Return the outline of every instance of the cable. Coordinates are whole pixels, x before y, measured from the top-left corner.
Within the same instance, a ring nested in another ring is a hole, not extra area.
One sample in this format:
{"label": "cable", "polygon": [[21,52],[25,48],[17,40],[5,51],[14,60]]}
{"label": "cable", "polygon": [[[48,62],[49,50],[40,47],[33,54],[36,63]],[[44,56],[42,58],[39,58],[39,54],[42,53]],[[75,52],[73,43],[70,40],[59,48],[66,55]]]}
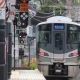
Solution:
{"label": "cable", "polygon": [[31,6],[32,9],[29,9],[35,11],[35,12],[43,14],[48,14],[46,15],[51,14],[54,12],[45,13],[45,12],[38,11]]}
{"label": "cable", "polygon": [[39,16],[35,16],[35,17],[40,18],[48,18],[54,16],[53,13],[52,15],[43,17]]}
{"label": "cable", "polygon": [[33,17],[33,19],[39,22],[43,22],[42,21],[37,19]]}

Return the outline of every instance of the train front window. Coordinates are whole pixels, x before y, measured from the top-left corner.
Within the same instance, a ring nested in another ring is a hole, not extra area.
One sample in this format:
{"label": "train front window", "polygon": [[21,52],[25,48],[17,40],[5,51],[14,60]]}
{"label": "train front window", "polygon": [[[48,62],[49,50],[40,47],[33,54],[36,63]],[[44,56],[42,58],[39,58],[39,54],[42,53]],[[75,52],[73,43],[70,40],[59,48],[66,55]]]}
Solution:
{"label": "train front window", "polygon": [[67,43],[71,44],[72,43],[77,43],[79,39],[79,37],[78,26],[70,24],[68,24],[67,27]]}
{"label": "train front window", "polygon": [[44,25],[40,25],[39,28],[39,42],[42,43],[50,43],[51,41],[51,24],[42,24]]}
{"label": "train front window", "polygon": [[59,32],[55,33],[55,48],[58,50],[62,50],[63,48],[63,34],[61,33],[57,33]]}
{"label": "train front window", "polygon": [[58,52],[63,51],[64,41],[64,36],[65,38],[64,34],[65,28],[65,24],[61,23],[55,23],[53,29],[54,30],[53,33],[54,39],[53,37],[55,51]]}

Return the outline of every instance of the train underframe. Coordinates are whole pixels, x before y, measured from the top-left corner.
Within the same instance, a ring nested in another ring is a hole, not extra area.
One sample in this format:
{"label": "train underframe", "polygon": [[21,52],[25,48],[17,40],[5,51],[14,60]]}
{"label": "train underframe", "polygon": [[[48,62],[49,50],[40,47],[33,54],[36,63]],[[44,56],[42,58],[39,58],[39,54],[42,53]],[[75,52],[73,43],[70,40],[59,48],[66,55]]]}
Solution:
{"label": "train underframe", "polygon": [[39,67],[38,67],[41,72],[42,72],[45,77],[60,77],[73,78],[77,76],[79,72],[79,66],[68,65],[64,65],[64,63],[53,63],[55,64],[50,65],[52,64],[47,65],[49,64],[39,64]]}

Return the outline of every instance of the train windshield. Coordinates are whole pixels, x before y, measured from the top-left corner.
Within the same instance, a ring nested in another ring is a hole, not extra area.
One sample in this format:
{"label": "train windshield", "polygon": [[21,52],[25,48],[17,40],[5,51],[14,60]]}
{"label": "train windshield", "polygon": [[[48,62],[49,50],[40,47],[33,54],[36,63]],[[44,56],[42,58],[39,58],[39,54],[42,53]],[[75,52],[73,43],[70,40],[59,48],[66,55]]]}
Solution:
{"label": "train windshield", "polygon": [[79,30],[79,26],[74,25],[72,24],[68,24],[67,27],[67,43],[78,43],[80,39],[80,32],[77,30]]}
{"label": "train windshield", "polygon": [[59,23],[55,23],[53,27],[53,39],[54,49],[54,53],[63,53],[64,49],[64,43],[65,39],[64,41],[65,37],[64,33],[65,31],[65,24]]}
{"label": "train windshield", "polygon": [[40,25],[39,28],[39,42],[44,44],[45,43],[50,43],[51,41],[51,24],[43,24],[45,25]]}
{"label": "train windshield", "polygon": [[59,32],[57,33],[55,33],[55,48],[58,50],[62,50],[63,48],[63,34]]}

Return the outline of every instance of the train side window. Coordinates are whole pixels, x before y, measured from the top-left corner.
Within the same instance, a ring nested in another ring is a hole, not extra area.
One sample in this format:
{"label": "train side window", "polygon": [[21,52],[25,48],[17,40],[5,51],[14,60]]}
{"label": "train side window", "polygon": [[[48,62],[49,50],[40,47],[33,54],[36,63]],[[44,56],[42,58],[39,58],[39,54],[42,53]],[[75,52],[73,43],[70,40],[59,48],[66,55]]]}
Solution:
{"label": "train side window", "polygon": [[39,42],[42,43],[50,43],[51,41],[51,24],[42,24],[44,25],[40,25],[38,31],[39,29]]}

